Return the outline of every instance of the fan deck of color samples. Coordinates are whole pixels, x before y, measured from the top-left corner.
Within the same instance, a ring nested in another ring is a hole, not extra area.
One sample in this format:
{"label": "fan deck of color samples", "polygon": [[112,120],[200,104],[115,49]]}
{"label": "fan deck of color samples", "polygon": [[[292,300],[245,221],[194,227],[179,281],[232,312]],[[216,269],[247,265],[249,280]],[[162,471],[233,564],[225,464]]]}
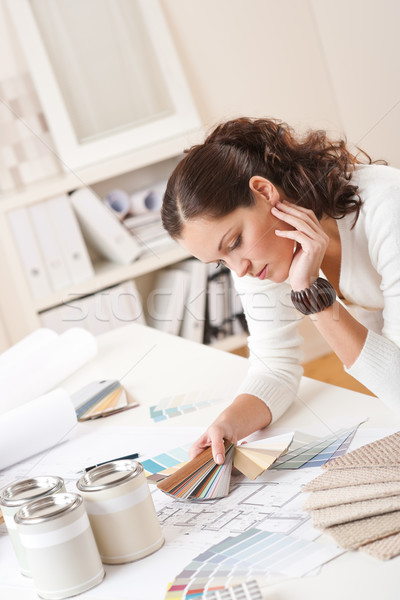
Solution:
{"label": "fan deck of color samples", "polygon": [[225,460],[222,465],[218,465],[214,462],[211,447],[207,449],[166,478],[158,482],[157,486],[166,493],[180,499],[200,500],[220,498],[228,495],[229,490],[232,466],[234,466],[250,479],[254,479],[271,466],[275,461],[289,446],[293,438],[293,433],[291,433],[264,439],[235,447],[231,442],[225,441]]}
{"label": "fan deck of color samples", "polygon": [[[91,394],[85,394],[85,389],[90,389],[90,385],[76,393],[75,397],[79,399],[79,392],[84,400],[76,409],[77,417],[79,421],[85,421],[107,416],[138,406],[137,402],[130,398],[126,391],[118,380],[108,380],[103,387],[98,386],[98,390]],[[96,384],[92,384],[94,390]]]}

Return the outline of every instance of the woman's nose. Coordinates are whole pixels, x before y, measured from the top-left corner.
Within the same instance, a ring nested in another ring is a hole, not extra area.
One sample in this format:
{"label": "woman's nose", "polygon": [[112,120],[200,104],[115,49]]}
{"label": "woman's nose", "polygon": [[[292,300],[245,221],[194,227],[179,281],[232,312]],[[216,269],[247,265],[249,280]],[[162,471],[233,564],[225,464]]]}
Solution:
{"label": "woman's nose", "polygon": [[238,277],[242,277],[246,275],[249,271],[250,261],[246,259],[242,258],[241,258],[233,262],[231,268],[234,270]]}

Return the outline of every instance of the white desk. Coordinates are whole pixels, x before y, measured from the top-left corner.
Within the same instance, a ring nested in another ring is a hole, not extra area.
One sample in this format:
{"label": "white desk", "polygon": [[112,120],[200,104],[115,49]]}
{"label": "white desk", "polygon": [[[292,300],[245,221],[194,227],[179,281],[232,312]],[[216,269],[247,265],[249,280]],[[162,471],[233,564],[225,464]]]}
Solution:
{"label": "white desk", "polygon": [[[222,381],[239,384],[247,369],[246,359],[160,333],[149,328],[134,325],[99,336],[99,352],[96,358],[65,382],[63,387],[72,392],[94,379],[117,378],[140,403],[140,407],[124,413],[82,425],[87,432],[101,426],[152,426],[148,406],[156,403],[164,396],[198,388],[207,388]],[[377,561],[359,552],[348,552],[323,567],[318,576],[282,582],[264,590],[264,597],[273,600],[310,600],[323,598],[328,600],[364,598],[374,600],[381,597],[385,600],[398,599],[400,557],[388,562]],[[303,378],[298,396],[298,400],[279,421],[279,426],[295,429],[312,425],[318,426],[320,436],[328,433],[324,423],[330,424],[338,416],[369,416],[369,421],[362,427],[387,427],[400,426],[400,418],[387,409],[375,398],[309,379]],[[158,428],[169,427],[207,426],[225,405],[219,403],[210,407],[156,424]],[[0,582],[0,598],[7,600],[31,600],[38,597],[32,590],[12,587]],[[126,590],[126,596],[117,595],[114,600],[148,600],[134,595],[134,581],[131,588]],[[97,589],[96,600],[103,600],[101,584]],[[129,564],[120,568],[129,569]],[[171,573],[171,581],[176,573]]]}

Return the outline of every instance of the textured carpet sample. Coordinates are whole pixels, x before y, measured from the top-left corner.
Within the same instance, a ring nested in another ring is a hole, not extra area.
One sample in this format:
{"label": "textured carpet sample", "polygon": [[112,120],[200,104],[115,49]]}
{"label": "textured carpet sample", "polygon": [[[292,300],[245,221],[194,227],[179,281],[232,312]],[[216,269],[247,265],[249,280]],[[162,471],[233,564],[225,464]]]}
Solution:
{"label": "textured carpet sample", "polygon": [[382,483],[365,484],[343,487],[329,489],[325,490],[317,491],[311,494],[302,508],[307,511],[323,508],[331,507],[342,504],[347,504],[360,501],[400,495],[400,482],[392,482]]}
{"label": "textured carpet sample", "polygon": [[396,533],[396,534],[388,536],[384,538],[362,546],[360,550],[376,558],[383,560],[387,560],[395,557],[400,554],[400,533]]}
{"label": "textured carpet sample", "polygon": [[347,523],[326,528],[324,532],[331,536],[340,546],[348,550],[355,550],[366,544],[393,534],[400,532],[400,511],[395,511],[390,513],[362,519]]}
{"label": "textured carpet sample", "polygon": [[358,467],[347,469],[331,469],[321,474],[303,486],[303,491],[311,491],[324,490],[349,486],[356,486],[362,484],[389,482],[400,482],[400,466],[396,467]]}
{"label": "textured carpet sample", "polygon": [[301,488],[309,494],[303,508],[310,513],[312,524],[329,535],[342,547],[348,550],[359,550],[377,559],[387,560],[400,555],[400,432],[391,435],[361,447],[328,462],[323,467],[325,471]]}
{"label": "textured carpet sample", "polygon": [[377,465],[384,466],[396,466],[400,465],[400,431],[396,433],[361,447],[353,451],[336,458],[324,464],[323,468],[329,469],[346,468]]}
{"label": "textured carpet sample", "polygon": [[338,505],[311,511],[312,522],[314,526],[320,529],[324,529],[333,525],[350,522],[368,517],[400,510],[400,496],[391,496],[387,498],[379,498],[370,500]]}

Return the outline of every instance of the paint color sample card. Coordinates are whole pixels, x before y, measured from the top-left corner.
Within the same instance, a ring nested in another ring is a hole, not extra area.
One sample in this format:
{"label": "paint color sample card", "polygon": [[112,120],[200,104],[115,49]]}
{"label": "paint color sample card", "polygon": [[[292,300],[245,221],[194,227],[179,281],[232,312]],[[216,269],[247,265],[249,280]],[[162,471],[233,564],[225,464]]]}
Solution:
{"label": "paint color sample card", "polygon": [[212,591],[239,584],[251,579],[256,579],[260,585],[267,582],[267,574],[279,574],[289,577],[301,577],[318,567],[345,552],[333,545],[328,546],[313,542],[298,539],[291,536],[263,531],[258,529],[251,529],[237,536],[231,536],[212,546],[192,560],[177,576],[166,593],[165,600],[198,599],[207,591]]}
{"label": "paint color sample card", "polygon": [[192,444],[187,444],[184,446],[178,447],[162,453],[150,458],[140,461],[144,468],[145,475],[150,483],[155,483],[163,479],[173,473],[180,468],[187,462],[189,461],[189,450]]}
{"label": "paint color sample card", "polygon": [[150,416],[154,422],[159,422],[188,413],[203,409],[216,403],[217,402],[222,402],[225,398],[222,396],[216,396],[211,390],[205,391],[197,391],[165,397],[156,405],[150,406]]}
{"label": "paint color sample card", "polygon": [[[346,452],[359,426],[359,424],[350,428],[344,429],[332,434],[328,437],[311,441],[301,446],[296,445],[296,449],[291,449],[283,456],[276,460],[275,464],[270,468],[277,469],[295,469],[321,466],[334,457],[340,456]],[[296,441],[296,433],[294,438]]]}
{"label": "paint color sample card", "polygon": [[257,582],[253,580],[227,588],[220,590],[214,590],[203,595],[203,600],[262,600],[261,592]]}

